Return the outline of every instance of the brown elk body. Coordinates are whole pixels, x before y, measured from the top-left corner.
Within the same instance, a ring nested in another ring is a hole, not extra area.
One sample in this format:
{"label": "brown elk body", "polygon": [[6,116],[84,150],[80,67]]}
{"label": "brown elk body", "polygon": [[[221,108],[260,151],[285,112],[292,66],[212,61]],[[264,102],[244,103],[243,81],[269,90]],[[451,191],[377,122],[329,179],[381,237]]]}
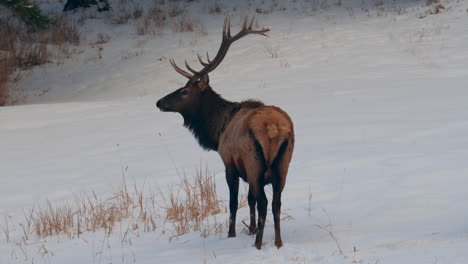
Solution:
{"label": "brown elk body", "polygon": [[[226,167],[226,177],[230,192],[230,216],[228,237],[236,237],[235,225],[238,202],[239,177],[249,183],[248,203],[250,210],[250,223],[249,230],[251,234],[256,233],[255,247],[261,249],[268,202],[263,186],[271,183],[273,188],[273,200],[272,204],[275,230],[275,244],[278,248],[282,246],[280,227],[281,194],[286,182],[286,178],[294,147],[294,136],[293,123],[286,112],[275,106],[268,106],[259,101],[251,100],[240,102],[231,102],[224,99],[212,89],[209,84],[208,72],[212,71],[223,59],[231,43],[244,36],[251,33],[264,35],[269,29],[252,30],[253,18],[249,27],[246,19],[242,30],[234,36],[230,36],[229,16],[225,22],[221,47],[213,61],[204,62],[199,58],[204,68],[198,72],[186,65],[193,74],[184,71],[171,62],[175,70],[190,79],[186,85],[161,99],[157,103],[157,107],[164,111],[180,113],[184,119],[184,124],[194,135],[204,149],[218,151]],[[256,221],[255,206],[258,211],[258,225]]]}

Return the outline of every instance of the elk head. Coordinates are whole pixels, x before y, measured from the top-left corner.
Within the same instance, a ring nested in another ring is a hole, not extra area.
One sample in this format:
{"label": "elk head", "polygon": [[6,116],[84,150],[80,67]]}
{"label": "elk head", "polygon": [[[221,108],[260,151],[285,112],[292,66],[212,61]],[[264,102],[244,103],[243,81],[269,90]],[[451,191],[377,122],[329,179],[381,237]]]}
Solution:
{"label": "elk head", "polygon": [[239,33],[231,37],[230,26],[230,19],[228,15],[224,21],[222,41],[219,49],[213,60],[209,59],[208,52],[206,57],[207,62],[203,61],[200,55],[198,54],[198,59],[203,67],[200,71],[194,70],[185,60],[185,65],[190,73],[178,67],[173,59],[170,60],[172,67],[180,74],[189,79],[185,86],[180,88],[164,97],[157,102],[156,105],[161,111],[172,112],[176,112],[180,113],[184,116],[191,116],[198,112],[198,111],[202,105],[201,97],[208,92],[212,92],[209,82],[208,73],[214,70],[223,60],[231,44],[237,40],[249,34],[258,34],[266,36],[266,34],[269,30],[267,27],[260,30],[253,30],[255,19],[252,18],[249,24],[248,17],[245,17],[242,28]]}

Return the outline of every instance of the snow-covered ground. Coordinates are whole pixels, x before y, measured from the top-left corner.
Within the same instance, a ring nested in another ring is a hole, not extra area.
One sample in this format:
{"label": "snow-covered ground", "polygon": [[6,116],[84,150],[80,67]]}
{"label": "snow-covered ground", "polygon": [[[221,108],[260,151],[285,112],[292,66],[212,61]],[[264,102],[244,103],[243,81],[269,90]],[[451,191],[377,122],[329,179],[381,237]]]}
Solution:
{"label": "snow-covered ground", "polygon": [[[119,232],[108,237],[102,232],[85,234],[77,240],[59,236],[41,239],[21,248],[7,243],[4,220],[0,220],[0,263],[325,263],[468,263],[468,191],[468,106],[468,1],[441,1],[446,8],[441,13],[420,18],[429,8],[421,1],[392,1],[382,6],[361,7],[361,0],[312,11],[297,3],[294,8],[256,16],[261,24],[271,28],[270,37],[250,36],[234,44],[220,67],[210,75],[211,86],[229,100],[257,98],[285,109],[295,121],[296,147],[283,197],[283,213],[290,216],[282,221],[283,248],[277,250],[273,242],[273,228],[270,205],[262,250],[252,247],[254,238],[243,232],[241,220],[249,216],[245,207],[238,212],[237,238],[227,239],[227,234],[203,238],[196,231],[169,241],[168,235],[160,232],[134,232],[131,243],[123,243]],[[158,36],[138,36],[133,25],[110,25],[91,18],[83,27],[85,39],[72,58],[59,65],[46,65],[25,73],[16,88],[28,91],[27,104],[0,108],[0,219],[9,219],[11,236],[21,236],[21,228],[11,222],[21,222],[23,211],[46,204],[47,200],[57,202],[72,200],[74,193],[94,191],[104,196],[120,183],[122,166],[129,168],[125,176],[138,183],[165,185],[178,183],[178,170],[191,174],[201,164],[216,172],[218,192],[223,199],[228,200],[222,162],[216,153],[203,151],[182,124],[182,118],[176,114],[162,113],[154,107],[157,99],[183,85],[185,80],[170,67],[168,58],[174,58],[180,65],[185,59],[196,66],[196,52],[215,54],[219,44],[224,15],[208,14],[203,2],[188,7],[193,18],[200,11],[199,19],[208,34],[166,32]],[[98,59],[97,50],[89,45],[103,31],[111,36],[110,42],[103,44],[102,59]],[[235,22],[236,29],[245,10],[237,10]],[[38,250],[44,243],[49,253]]]}

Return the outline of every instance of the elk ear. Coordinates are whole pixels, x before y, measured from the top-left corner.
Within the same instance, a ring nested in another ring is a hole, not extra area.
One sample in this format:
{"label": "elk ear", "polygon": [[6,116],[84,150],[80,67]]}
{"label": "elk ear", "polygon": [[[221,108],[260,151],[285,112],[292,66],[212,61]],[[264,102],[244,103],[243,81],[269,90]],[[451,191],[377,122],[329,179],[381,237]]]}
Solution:
{"label": "elk ear", "polygon": [[199,88],[203,91],[204,90],[209,87],[209,79],[208,74],[203,74],[198,83]]}

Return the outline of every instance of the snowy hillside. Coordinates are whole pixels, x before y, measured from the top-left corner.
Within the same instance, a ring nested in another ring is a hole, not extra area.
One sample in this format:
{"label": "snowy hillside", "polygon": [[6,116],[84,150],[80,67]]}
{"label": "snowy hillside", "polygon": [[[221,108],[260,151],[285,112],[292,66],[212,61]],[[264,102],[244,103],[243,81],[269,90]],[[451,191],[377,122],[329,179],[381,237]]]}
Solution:
{"label": "snowy hillside", "polygon": [[[430,14],[437,4],[427,6],[425,1],[333,1],[326,6],[315,8],[313,0],[271,5],[248,0],[236,7],[228,1],[214,1],[224,10],[229,10],[233,18],[233,31],[238,30],[246,10],[255,13],[260,25],[271,28],[270,37],[249,36],[232,45],[223,63],[210,76],[210,85],[226,99],[236,101],[253,98],[281,107],[289,113],[295,124],[296,146],[282,199],[282,234],[284,245],[279,251],[274,244],[274,231],[271,210],[271,187],[266,187],[269,201],[263,248],[259,251],[253,247],[254,237],[247,234],[241,220],[248,220],[247,207],[240,208],[237,217],[237,237],[228,239],[226,226],[204,238],[201,231],[177,236],[165,229],[147,232],[137,227],[130,229],[128,221],[119,222],[111,236],[102,230],[85,233],[72,239],[63,234],[39,238],[32,232],[24,241],[25,219],[30,210],[71,203],[78,194],[94,194],[105,199],[122,183],[122,179],[148,189],[178,184],[181,175],[193,176],[197,168],[206,168],[215,173],[217,191],[226,206],[229,198],[223,165],[217,153],[203,151],[182,124],[183,120],[178,114],[160,112],[154,105],[158,99],[184,85],[185,79],[170,68],[169,59],[174,58],[181,66],[186,59],[193,66],[198,65],[196,54],[208,51],[212,57],[219,47],[224,13],[208,12],[213,3],[200,1],[185,3],[185,13],[202,28],[192,33],[164,30],[156,35],[139,35],[135,30],[136,21],[121,25],[110,24],[100,17],[87,19],[80,29],[84,40],[63,64],[48,64],[24,73],[13,89],[25,91],[25,104],[0,108],[0,263],[360,263],[452,263],[468,263],[468,209],[467,202],[468,166],[468,2],[459,0],[439,1],[444,7],[439,14]],[[50,12],[60,10],[62,4],[44,1],[43,7]],[[228,214],[223,212],[214,217],[221,225],[227,221]],[[95,45],[99,33],[110,36],[106,43]],[[164,216],[159,216],[157,224],[164,227]],[[82,13],[72,14],[77,20]]]}

